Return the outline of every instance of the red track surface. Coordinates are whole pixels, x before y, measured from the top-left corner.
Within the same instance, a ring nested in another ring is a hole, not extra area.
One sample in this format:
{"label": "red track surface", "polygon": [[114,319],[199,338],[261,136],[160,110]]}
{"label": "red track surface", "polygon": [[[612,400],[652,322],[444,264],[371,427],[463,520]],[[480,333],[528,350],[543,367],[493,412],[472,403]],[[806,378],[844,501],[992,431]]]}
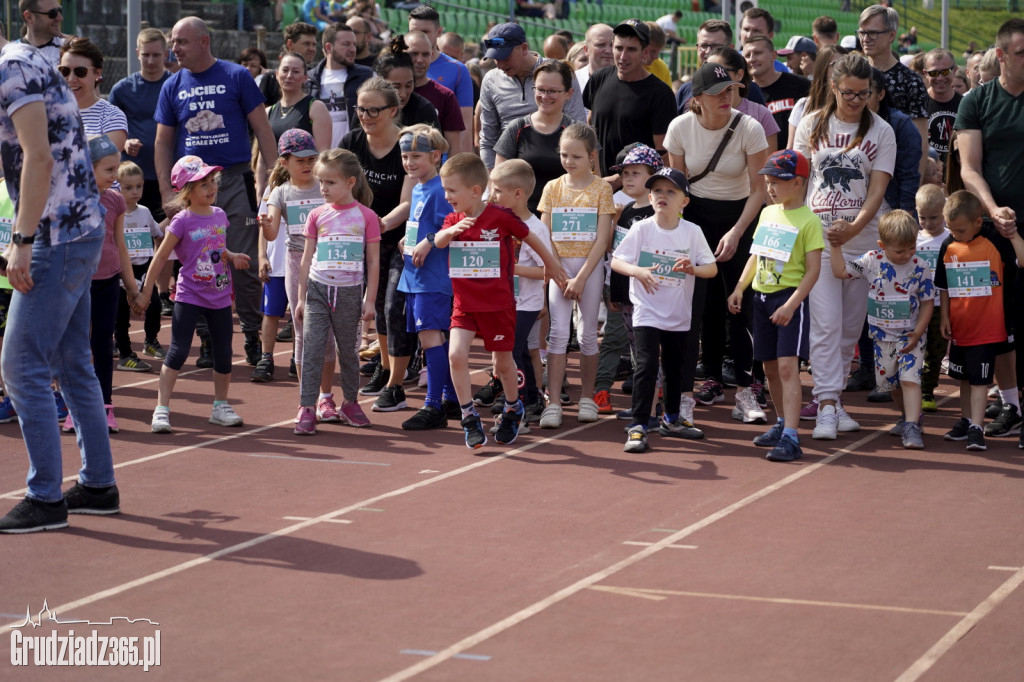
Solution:
{"label": "red track surface", "polygon": [[[829,443],[802,437],[806,458],[793,464],[768,463],[749,440],[764,428],[733,422],[725,405],[697,410],[708,439],[694,443],[651,437],[652,450],[638,457],[622,453],[623,423],[610,418],[580,426],[571,407],[561,429],[528,434],[507,449],[489,444],[480,458],[464,447],[460,428],[412,436],[398,427],[411,413],[371,414],[372,430],[325,425],[313,439],[291,435],[298,390],[281,365],[272,384],[251,384],[238,354],[231,399],[246,424],[238,430],[209,425],[211,371],[184,372],[172,405],[173,435],[149,434],[157,374],[115,373],[115,401],[122,432],[112,437],[124,513],[113,518],[73,516],[69,530],[0,538],[0,638],[47,602],[61,620],[150,619],[160,625],[44,625],[22,633],[149,635],[161,632],[161,665],[148,676],[173,679],[494,680],[1021,680],[1024,676],[1024,567],[1024,454],[1013,439],[990,439],[988,452],[970,453],[940,437],[957,416],[955,396],[926,421],[926,451],[905,451],[883,431],[895,418],[891,406],[868,406],[859,393],[848,408],[864,429]],[[17,424],[0,425],[0,513],[22,496],[27,463]],[[12,667],[4,654],[0,679],[83,679],[82,671]],[[68,480],[79,468],[73,436],[63,437]],[[141,670],[89,669],[89,679],[137,676]],[[422,390],[408,390],[411,406],[421,406]],[[627,408],[629,399],[615,390],[613,406]]]}

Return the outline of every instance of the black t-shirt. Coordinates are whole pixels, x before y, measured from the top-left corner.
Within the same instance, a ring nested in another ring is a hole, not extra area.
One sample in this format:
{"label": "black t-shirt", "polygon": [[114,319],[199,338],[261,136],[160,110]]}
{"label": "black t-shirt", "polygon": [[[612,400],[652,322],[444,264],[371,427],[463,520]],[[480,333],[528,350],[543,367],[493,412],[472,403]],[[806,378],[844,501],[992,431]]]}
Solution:
{"label": "black t-shirt", "polygon": [[437,111],[429,100],[414,92],[410,96],[409,102],[402,110],[400,115],[402,126],[411,126],[417,124],[425,124],[440,130],[441,128],[437,115]]}
{"label": "black t-shirt", "polygon": [[[610,302],[630,305],[629,290],[629,277],[613,271],[610,274],[609,294]],[[636,222],[654,216],[654,210],[653,205],[637,208],[635,202],[631,202],[623,208],[617,225],[628,230]]]}
{"label": "black t-shirt", "polygon": [[[360,128],[352,130],[343,137],[339,147],[353,152],[359,159],[373,194],[373,200],[370,207],[381,219],[401,203],[401,194],[405,176],[405,172],[402,163],[400,147],[397,142],[386,156],[378,159],[370,152],[365,131]],[[381,235],[381,245],[394,245],[405,235],[405,223]]]}
{"label": "black t-shirt", "polygon": [[528,200],[528,209],[535,214],[545,185],[550,181],[566,173],[559,158],[558,147],[561,133],[573,121],[564,114],[560,126],[551,134],[540,133],[532,124],[529,116],[513,120],[502,133],[493,148],[495,153],[507,159],[521,159],[527,161],[533,168],[536,180],[535,188]]}
{"label": "black t-shirt", "polygon": [[797,100],[809,94],[810,81],[806,78],[790,73],[780,73],[778,78],[773,84],[761,87],[768,108],[772,114],[779,128],[777,136],[778,150],[789,148],[788,131],[790,114]]}
{"label": "black t-shirt", "polygon": [[928,96],[926,102],[929,146],[938,152],[944,165],[947,161],[950,141],[956,116],[962,97],[959,93],[954,93],[953,98],[947,102],[939,102]]}
{"label": "black t-shirt", "polygon": [[583,94],[584,106],[591,111],[591,122],[596,131],[601,148],[599,152],[601,176],[608,175],[618,153],[625,145],[639,142],[655,148],[654,135],[665,135],[669,124],[676,115],[676,105],[672,89],[655,76],[650,75],[638,81],[624,82],[619,79],[616,68],[613,64],[598,71],[590,77]]}

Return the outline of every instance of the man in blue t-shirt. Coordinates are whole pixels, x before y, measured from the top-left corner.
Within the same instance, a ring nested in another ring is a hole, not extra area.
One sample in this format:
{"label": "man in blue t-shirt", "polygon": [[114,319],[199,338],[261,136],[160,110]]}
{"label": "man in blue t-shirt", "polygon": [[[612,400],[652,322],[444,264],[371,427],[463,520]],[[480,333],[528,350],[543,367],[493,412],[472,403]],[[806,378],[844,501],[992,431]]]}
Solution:
{"label": "man in blue t-shirt", "polygon": [[224,167],[216,205],[228,215],[227,249],[248,254],[253,265],[247,270],[232,269],[236,310],[246,339],[245,348],[248,363],[254,367],[263,355],[259,337],[262,319],[260,308],[262,286],[256,274],[258,235],[256,211],[266,180],[265,175],[255,180],[250,167],[249,127],[252,131],[268,168],[272,168],[277,161],[277,147],[264,106],[264,98],[248,71],[240,65],[214,58],[210,46],[210,33],[204,22],[196,17],[185,17],[172,28],[170,43],[181,69],[165,81],[160,93],[156,114],[155,164],[161,192],[165,205],[175,197],[170,180],[170,169],[176,160],[186,155],[195,154],[209,164]]}
{"label": "man in blue t-shirt", "polygon": [[473,131],[474,88],[468,69],[463,63],[441,52],[437,45],[437,40],[443,31],[437,10],[427,5],[420,5],[409,12],[408,31],[421,31],[427,36],[433,50],[427,76],[455,93],[464,120],[465,130]]}

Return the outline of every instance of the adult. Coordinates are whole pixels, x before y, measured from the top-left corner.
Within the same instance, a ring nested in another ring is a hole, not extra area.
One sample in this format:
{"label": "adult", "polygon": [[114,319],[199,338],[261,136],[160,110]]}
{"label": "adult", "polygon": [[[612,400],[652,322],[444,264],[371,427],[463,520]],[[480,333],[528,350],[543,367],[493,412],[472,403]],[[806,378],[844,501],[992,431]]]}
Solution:
{"label": "adult", "polygon": [[356,39],[356,51],[354,63],[372,68],[376,59],[376,56],[371,49],[371,41],[373,34],[370,24],[365,19],[355,16],[347,20],[346,24],[351,27]]}
{"label": "adult", "polygon": [[679,35],[678,22],[682,19],[683,15],[682,11],[676,9],[672,14],[668,14],[658,18],[656,22],[665,33],[666,41],[669,45],[681,45],[686,43],[686,39]]}
{"label": "adult", "polygon": [[[437,45],[438,37],[444,32],[437,10],[427,5],[421,5],[409,11],[408,28],[410,32],[419,31],[426,35],[432,51],[427,76],[432,80],[453,91],[457,99],[464,122],[463,130],[472,131],[473,113],[475,103],[473,85],[468,69],[462,62],[442,53]],[[468,142],[464,148],[468,150]]]}
{"label": "adult", "polygon": [[164,220],[164,215],[154,159],[154,148],[157,125],[154,116],[162,85],[171,75],[164,67],[164,59],[167,52],[167,41],[162,31],[154,28],[144,28],[138,34],[136,51],[141,67],[141,71],[130,74],[116,83],[110,91],[108,102],[122,111],[127,119],[128,137],[124,144],[124,158],[135,162],[143,171],[143,194],[139,203],[149,208],[158,222]]}
{"label": "adult", "polygon": [[585,69],[589,62],[588,57],[585,51],[585,43],[579,41],[571,47],[566,57],[566,61],[573,70],[578,73],[580,69]]}
{"label": "adult", "polygon": [[831,88],[831,76],[832,68],[836,61],[850,52],[845,48],[838,45],[831,45],[823,47],[815,64],[815,70],[808,95],[797,101],[790,113],[788,128],[790,140],[795,140],[796,129],[805,114],[823,108],[833,96]]}
{"label": "adult", "polygon": [[611,180],[610,175],[618,177],[610,168],[615,163],[616,155],[627,143],[640,142],[659,151],[663,149],[665,135],[674,113],[673,95],[670,87],[645,70],[645,53],[650,44],[650,32],[646,23],[637,19],[628,19],[615,27],[613,46],[615,64],[596,73],[589,80],[583,95],[584,105],[590,109],[590,122],[596,131],[601,147],[599,157],[601,175]]}
{"label": "adult", "polygon": [[980,50],[971,54],[966,63],[965,69],[967,73],[969,84],[969,89],[973,89],[981,85],[979,69],[980,65],[984,58],[986,50]]}
{"label": "adult", "polygon": [[753,81],[760,87],[765,99],[765,104],[771,112],[780,128],[778,143],[781,150],[789,147],[788,128],[788,118],[797,100],[807,95],[810,87],[810,81],[802,76],[791,73],[780,72],[775,69],[775,49],[771,39],[763,35],[748,36],[743,48],[743,54],[749,65]]}
{"label": "adult", "polygon": [[444,55],[462,62],[465,58],[465,40],[458,34],[450,31],[441,34],[437,41],[437,47]]}
{"label": "adult", "polygon": [[[694,74],[691,111],[673,120],[665,140],[671,166],[687,173],[691,180],[690,191],[691,199],[686,208],[687,219],[700,225],[718,263],[718,275],[697,288],[705,290],[694,296],[693,325],[687,340],[683,387],[692,387],[698,344],[703,348],[702,362],[708,379],[694,397],[699,403],[708,405],[723,400],[723,359],[728,325],[737,384],[735,417],[748,423],[765,418],[751,390],[753,351],[745,304],[739,314],[728,313],[726,301],[739,279],[749,254],[755,223],[765,199],[765,184],[758,174],[766,161],[768,144],[762,128],[754,119],[730,108],[734,90],[740,86],[722,65],[706,63]],[[711,162],[721,146],[717,163]]]}
{"label": "adult", "polygon": [[211,51],[209,29],[198,17],[184,17],[172,29],[170,43],[181,69],[165,81],[161,91],[155,116],[157,123],[154,157],[160,189],[165,207],[175,198],[169,173],[175,160],[190,154],[198,155],[208,164],[223,167],[216,204],[228,217],[227,248],[233,252],[249,254],[253,265],[248,269],[232,269],[235,305],[245,339],[246,361],[254,367],[261,359],[262,349],[259,336],[262,320],[260,309],[262,285],[257,275],[258,234],[256,212],[266,179],[264,175],[255,178],[250,166],[249,128],[268,167],[272,167],[277,158],[277,149],[264,106],[263,97],[245,68],[227,61],[214,58]]}
{"label": "adult", "polygon": [[312,134],[318,152],[331,148],[333,128],[330,114],[322,101],[314,98],[305,91],[304,87],[308,79],[307,65],[302,56],[297,53],[283,53],[276,71],[276,78],[281,88],[281,99],[266,109],[275,141],[279,139],[288,130],[296,127]]}
{"label": "adult", "polygon": [[552,60],[541,64],[534,74],[537,111],[511,122],[504,130],[494,146],[495,167],[509,159],[521,159],[527,161],[533,169],[536,177],[535,187],[527,202],[530,212],[537,214],[537,207],[546,184],[565,173],[559,154],[559,142],[562,131],[573,122],[563,111],[572,94],[572,71],[565,62]]}
{"label": "adult", "polygon": [[812,38],[814,42],[819,49],[832,45],[838,45],[839,41],[838,25],[835,19],[827,15],[823,15],[816,18],[812,23]]}
{"label": "adult", "polygon": [[[805,115],[799,125],[793,147],[809,159],[811,167],[807,204],[821,219],[827,240],[841,245],[844,257],[851,259],[877,247],[879,210],[896,162],[896,141],[892,128],[868,108],[867,103],[872,94],[872,72],[868,61],[858,55],[846,55],[834,63],[830,82],[832,94],[824,108]],[[814,372],[814,395],[819,404],[813,437],[821,439],[834,439],[838,431],[857,431],[860,427],[843,409],[840,398],[846,379],[847,369],[866,317],[869,285],[868,280],[821,277],[809,295],[811,318],[810,357]],[[827,273],[829,255],[827,251],[821,256]]]}
{"label": "adult", "polygon": [[[744,46],[752,36],[763,35],[774,40],[776,22],[770,12],[766,8],[754,6],[744,12],[740,24],[740,45]],[[789,68],[779,60],[775,59],[775,67],[778,72],[789,72]]]}
{"label": "adult", "polygon": [[569,47],[568,41],[561,35],[553,34],[544,39],[542,46],[542,53],[547,59],[563,60],[567,59]]}
{"label": "adult", "polygon": [[[492,168],[494,164],[493,146],[509,122],[533,112],[536,108],[533,74],[538,66],[547,60],[529,49],[525,33],[522,27],[513,23],[502,23],[493,27],[484,39],[485,57],[496,61],[497,67],[489,71],[482,81],[480,99],[480,155],[488,168]],[[587,117],[579,91],[574,83],[572,94],[564,112],[574,121],[584,122]]]}
{"label": "adult", "polygon": [[[402,36],[398,35],[393,37],[389,46],[379,54],[374,68],[377,75],[390,83],[399,97],[400,109],[400,126],[405,127],[422,123],[443,131],[437,115],[437,110],[430,101],[415,92],[415,82],[413,62],[406,49],[406,44]],[[453,124],[461,124],[461,115],[456,109],[452,120]],[[451,142],[450,134],[457,139],[458,131],[444,135]]]}
{"label": "adult", "polygon": [[429,68],[432,48],[428,37],[420,31],[411,31],[404,36],[404,45],[413,67],[414,85],[414,92],[426,99],[433,105],[437,113],[437,117],[441,124],[441,129],[449,143],[449,154],[459,153],[468,146],[468,135],[464,126],[465,122],[456,96],[453,91],[429,77]]}
{"label": "adult", "polygon": [[892,127],[896,142],[896,159],[892,176],[886,189],[882,211],[884,213],[892,209],[903,209],[916,217],[916,193],[922,183],[919,168],[921,151],[920,138],[916,128],[908,116],[901,111],[888,105],[884,76],[878,69],[872,68],[872,93],[868,101],[868,108]]}
{"label": "adult", "polygon": [[412,353],[416,350],[416,336],[405,331],[405,295],[397,289],[404,265],[403,252],[397,246],[404,235],[414,180],[406,176],[402,164],[397,121],[399,106],[398,95],[387,81],[375,77],[365,82],[359,89],[356,109],[360,125],[345,135],[340,146],[353,152],[359,159],[373,194],[370,208],[381,218],[380,268],[375,321],[381,353],[381,360],[369,382],[360,390],[362,394],[379,396],[372,407],[373,411],[395,411],[407,407],[402,386]]}
{"label": "adult", "polygon": [[251,46],[244,49],[239,55],[237,62],[248,70],[254,79],[258,84],[262,77],[267,71],[268,64],[266,55],[264,51],[255,46]]}
{"label": "adult", "polygon": [[356,52],[355,37],[353,29],[342,22],[327,26],[322,35],[324,58],[309,74],[307,92],[324,103],[331,116],[332,124],[332,147],[336,147],[344,136],[355,126],[355,109],[356,94],[361,84],[373,76],[373,71],[367,67],[355,64],[354,60]]}
{"label": "adult", "polygon": [[[29,459],[26,497],[0,520],[0,533],[24,533],[66,527],[68,513],[113,514],[120,510],[102,395],[89,355],[90,295],[91,278],[99,260],[105,232],[103,214],[93,177],[91,157],[75,100],[66,83],[43,54],[24,43],[8,43],[0,57],[0,156],[10,196],[16,207],[11,244],[5,249],[6,275],[14,289],[0,362],[7,392],[16,411]],[[52,377],[59,377],[63,396],[73,414],[82,462],[77,485],[62,494],[62,447],[51,383]]]}
{"label": "adult", "polygon": [[59,0],[19,0],[18,7],[24,22],[26,32],[20,42],[31,45],[39,49],[55,69],[59,65],[60,49],[64,42],[64,37],[62,33],[63,11]]}
{"label": "adult", "polygon": [[614,55],[612,47],[614,37],[612,27],[605,24],[593,24],[587,29],[583,46],[583,51],[587,60],[585,65],[576,69],[575,76],[580,88],[584,88],[591,75],[604,68],[614,63]]}
{"label": "adult", "polygon": [[924,79],[928,96],[926,103],[927,114],[928,142],[930,147],[939,153],[941,162],[945,164],[948,158],[950,141],[956,116],[962,97],[953,87],[957,72],[957,67],[952,52],[943,48],[935,48],[925,55]]}
{"label": "adult", "polygon": [[778,56],[785,56],[787,66],[793,74],[808,77],[812,76],[818,48],[813,40],[804,36],[791,36],[785,47],[777,51]]}
{"label": "adult", "polygon": [[77,103],[87,136],[96,136],[106,134],[119,151],[123,151],[128,134],[128,126],[126,116],[121,110],[98,96],[98,84],[102,81],[103,55],[99,47],[87,38],[72,37],[61,46],[59,71],[66,81]]}
{"label": "adult", "polygon": [[[319,32],[314,25],[303,22],[295,22],[284,27],[283,31],[284,43],[282,53],[294,52],[302,56],[308,66],[315,63],[317,50],[317,39]],[[258,81],[258,85],[265,98],[267,105],[272,105],[280,99],[280,87],[277,82],[275,72],[271,71]]]}
{"label": "adult", "polygon": [[670,70],[666,62],[660,56],[661,52],[665,45],[666,36],[661,27],[652,21],[646,21],[650,36],[650,44],[644,53],[644,69],[654,75],[671,88],[672,84],[672,78]]}
{"label": "adult", "polygon": [[[710,19],[702,23],[698,29],[696,46],[697,50],[698,66],[705,64],[711,50],[721,47],[732,47],[733,41],[733,30],[729,22],[719,19]],[[676,92],[677,115],[683,115],[690,111],[689,105],[692,95],[692,82],[688,81],[679,86]],[[746,98],[753,102],[764,105],[764,97],[757,85],[751,82],[747,86]]]}
{"label": "adult", "polygon": [[746,98],[747,89],[752,80],[748,64],[741,54],[733,48],[725,47],[711,49],[706,62],[723,66],[735,82],[739,83],[740,87],[731,89],[732,95],[731,107],[753,118],[761,125],[768,143],[767,153],[771,154],[779,149],[778,142],[778,135],[780,128],[771,112],[766,106],[755,103]]}

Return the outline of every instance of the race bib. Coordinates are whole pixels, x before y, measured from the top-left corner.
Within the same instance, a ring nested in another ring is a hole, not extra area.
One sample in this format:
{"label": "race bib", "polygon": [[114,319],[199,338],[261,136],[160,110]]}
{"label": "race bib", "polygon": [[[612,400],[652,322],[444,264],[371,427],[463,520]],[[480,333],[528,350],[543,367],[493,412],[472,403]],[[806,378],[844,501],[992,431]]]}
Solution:
{"label": "race bib", "polygon": [[11,243],[13,232],[13,218],[0,217],[0,253]]}
{"label": "race bib", "polygon": [[975,297],[990,296],[992,292],[992,280],[989,260],[973,261],[945,263],[947,277],[948,295],[952,297]]}
{"label": "race bib", "polygon": [[415,220],[406,220],[405,245],[402,253],[411,257],[414,249],[420,239],[418,234],[419,228],[419,223]]}
{"label": "race bib", "polygon": [[918,250],[916,253],[917,257],[926,263],[930,269],[930,273],[934,274],[937,266],[937,261],[939,250],[937,249],[930,249],[926,250]]}
{"label": "race bib", "polygon": [[758,226],[754,235],[750,253],[784,262],[788,262],[791,257],[798,233],[797,228],[789,225],[774,223],[765,223]]}
{"label": "race bib", "polygon": [[327,235],[319,238],[317,242],[317,263],[320,269],[326,270],[350,272],[354,271],[361,272],[363,268],[364,252],[363,237],[354,235]]}
{"label": "race bib", "polygon": [[644,268],[654,267],[653,274],[660,286],[682,287],[685,283],[686,273],[673,270],[676,260],[689,254],[674,250],[665,251],[657,250],[652,251],[642,250],[639,255],[637,265]]}
{"label": "race bib", "polygon": [[[152,236],[148,226],[144,225],[124,225],[123,234],[127,251],[130,259],[139,259],[152,258],[154,251],[154,245]],[[10,234],[8,234],[8,241],[10,238]]]}
{"label": "race bib", "polygon": [[315,198],[313,199],[307,199],[287,201],[285,207],[285,218],[289,235],[299,235],[303,234],[305,226],[309,213],[314,209],[326,202],[321,198]]}
{"label": "race bib", "polygon": [[612,250],[614,251],[622,242],[625,237],[628,233],[628,229],[624,227],[616,225],[615,230],[613,236],[613,245]]}
{"label": "race bib", "polygon": [[451,241],[449,245],[449,274],[451,278],[496,278],[500,276],[500,243],[496,241]]}
{"label": "race bib", "polygon": [[514,275],[513,280],[513,287],[514,297],[518,299],[520,295],[520,278],[518,275]]}
{"label": "race bib", "polygon": [[910,313],[910,298],[908,294],[891,294],[882,298],[876,298],[875,292],[869,292],[868,319],[869,324],[882,329],[902,330],[909,327]]}
{"label": "race bib", "polygon": [[553,241],[562,243],[591,242],[596,240],[597,232],[597,208],[557,207],[552,210],[551,220]]}

